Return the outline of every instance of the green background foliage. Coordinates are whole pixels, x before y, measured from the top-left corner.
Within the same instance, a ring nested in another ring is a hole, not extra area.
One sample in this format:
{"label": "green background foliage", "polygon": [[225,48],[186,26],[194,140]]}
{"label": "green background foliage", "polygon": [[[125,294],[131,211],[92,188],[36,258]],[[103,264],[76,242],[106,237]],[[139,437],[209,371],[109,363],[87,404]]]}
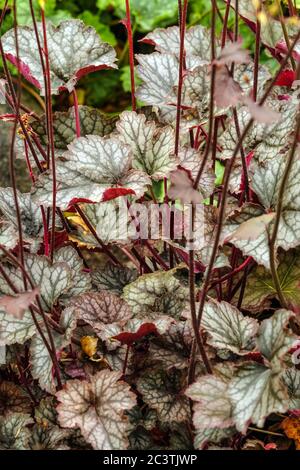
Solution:
{"label": "green background foliage", "polygon": [[[113,71],[102,71],[101,75],[96,73],[85,78],[80,82],[79,91],[80,103],[101,108],[107,112],[114,113],[130,107],[130,73],[128,63],[128,46],[125,28],[120,22],[125,16],[125,0],[46,0],[46,18],[56,24],[62,20],[73,18],[81,19],[87,25],[94,27],[103,40],[111,44],[117,51],[119,62],[119,70]],[[165,27],[176,24],[178,20],[178,0],[170,0],[166,2],[159,0],[131,0],[132,25],[135,39],[135,52],[140,53],[147,52],[149,48],[138,41],[148,32],[158,27]],[[200,24],[209,27],[211,20],[211,5],[209,0],[189,0],[188,22],[190,26]],[[17,4],[18,14],[18,24],[25,25],[32,22],[28,0],[18,0]],[[254,40],[252,32],[241,22],[240,33],[243,37],[245,47],[254,50]],[[2,30],[2,34],[13,27],[13,15],[11,11],[6,15]],[[33,0],[37,19],[40,19],[38,0]],[[67,107],[71,104],[63,101],[68,97],[60,97],[59,107]],[[224,15],[225,3],[220,0],[218,4],[220,12]],[[235,13],[231,12],[229,23],[229,27],[233,26]],[[274,61],[264,54],[263,59],[272,65]],[[221,33],[222,25],[220,19],[218,19],[217,30]],[[5,0],[0,0],[0,8],[4,6]],[[12,74],[17,72],[11,67]],[[11,8],[13,2],[10,0],[9,4]]]}

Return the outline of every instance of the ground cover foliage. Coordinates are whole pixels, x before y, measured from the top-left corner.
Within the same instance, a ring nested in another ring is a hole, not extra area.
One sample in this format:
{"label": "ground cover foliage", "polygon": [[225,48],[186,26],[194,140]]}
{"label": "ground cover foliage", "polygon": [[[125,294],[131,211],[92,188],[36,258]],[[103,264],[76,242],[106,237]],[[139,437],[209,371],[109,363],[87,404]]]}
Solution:
{"label": "ground cover foliage", "polygon": [[[20,450],[124,450],[190,450],[194,449],[277,450],[300,449],[300,259],[299,134],[300,26],[297,2],[227,0],[195,2],[127,1],[69,2],[31,1],[1,1],[1,125],[9,137],[3,150],[10,180],[0,191],[0,448]],[[149,211],[160,206],[165,210],[149,221]],[[26,176],[26,190],[20,180],[20,164]],[[108,82],[116,84],[117,105]]]}

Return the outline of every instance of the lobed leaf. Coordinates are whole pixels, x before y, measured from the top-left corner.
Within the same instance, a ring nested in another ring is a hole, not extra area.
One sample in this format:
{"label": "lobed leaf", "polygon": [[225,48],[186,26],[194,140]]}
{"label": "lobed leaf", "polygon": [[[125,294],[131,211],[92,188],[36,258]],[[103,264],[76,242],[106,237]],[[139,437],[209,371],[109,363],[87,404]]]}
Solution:
{"label": "lobed leaf", "polygon": [[136,401],[134,394],[130,391],[129,386],[124,382],[118,380],[121,378],[121,373],[104,370],[99,372],[90,378],[90,382],[85,381],[73,380],[68,381],[65,389],[57,393],[57,397],[60,403],[57,409],[59,422],[62,427],[71,428],[75,428],[79,427],[85,439],[97,450],[115,450],[126,449],[128,446],[128,441],[126,436],[128,428],[128,422],[124,415],[124,411],[130,409],[135,405]]}

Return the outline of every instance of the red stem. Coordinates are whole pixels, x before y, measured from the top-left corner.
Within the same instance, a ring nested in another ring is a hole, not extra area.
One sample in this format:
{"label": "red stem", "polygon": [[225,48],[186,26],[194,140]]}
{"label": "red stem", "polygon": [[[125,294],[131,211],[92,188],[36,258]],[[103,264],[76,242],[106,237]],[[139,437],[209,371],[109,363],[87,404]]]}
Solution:
{"label": "red stem", "polygon": [[54,138],[53,121],[52,98],[50,68],[49,55],[47,39],[47,31],[46,26],[45,13],[43,9],[41,9],[44,43],[45,66],[46,68],[47,94],[47,105],[49,124],[49,139],[51,155],[51,165],[53,184],[52,212],[51,242],[50,249],[50,257],[53,262],[53,258],[55,246],[55,236],[56,214],[56,199],[57,191],[56,170],[55,151]]}
{"label": "red stem", "polygon": [[78,98],[77,93],[75,88],[73,91],[74,107],[75,113],[76,131],[77,138],[81,137],[81,131],[80,116],[79,109]]}
{"label": "red stem", "polygon": [[131,22],[130,4],[129,0],[126,0],[126,23],[125,23],[128,35],[129,53],[130,74],[131,82],[131,90],[132,106],[132,110],[136,112],[136,106],[135,87],[135,83],[134,62],[134,55],[133,36]]}
{"label": "red stem", "polygon": [[230,10],[231,2],[231,0],[228,0],[226,7],[225,13],[223,26],[221,43],[221,47],[224,48],[226,43],[227,35],[228,22]]}

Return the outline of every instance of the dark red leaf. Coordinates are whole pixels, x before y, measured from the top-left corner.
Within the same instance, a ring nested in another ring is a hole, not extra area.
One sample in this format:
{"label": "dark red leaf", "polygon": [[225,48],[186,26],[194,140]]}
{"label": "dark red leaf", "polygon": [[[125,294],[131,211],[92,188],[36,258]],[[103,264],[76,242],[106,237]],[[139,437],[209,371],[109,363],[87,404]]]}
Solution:
{"label": "dark red leaf", "polygon": [[278,77],[275,83],[276,86],[282,86],[291,87],[293,83],[296,79],[296,75],[294,71],[292,70],[285,70],[281,72],[281,73]]}
{"label": "dark red leaf", "polygon": [[134,190],[120,187],[116,188],[110,188],[106,190],[105,191],[103,194],[102,201],[100,202],[106,202],[119,197],[129,195],[134,195],[136,194]]}
{"label": "dark red leaf", "polygon": [[137,332],[133,333],[129,332],[125,332],[121,333],[120,334],[113,337],[113,338],[117,340],[123,344],[130,346],[135,342],[136,342],[142,339],[146,336],[150,334],[153,334],[158,335],[158,332],[156,326],[152,323],[143,323],[145,324],[141,325]]}

